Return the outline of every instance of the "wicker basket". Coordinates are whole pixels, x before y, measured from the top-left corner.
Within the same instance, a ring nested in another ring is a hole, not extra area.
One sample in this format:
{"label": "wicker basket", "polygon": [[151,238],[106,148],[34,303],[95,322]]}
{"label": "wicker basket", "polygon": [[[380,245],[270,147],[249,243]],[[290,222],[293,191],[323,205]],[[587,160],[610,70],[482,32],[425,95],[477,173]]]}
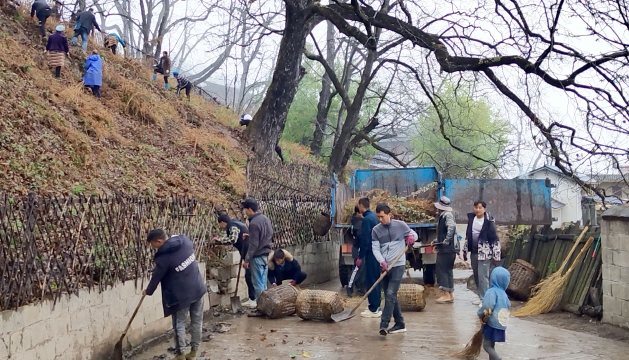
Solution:
{"label": "wicker basket", "polygon": [[296,301],[296,312],[299,317],[306,320],[321,320],[330,321],[332,315],[340,312],[344,310],[343,304],[337,292],[322,290],[302,290],[299,294]]}
{"label": "wicker basket", "polygon": [[528,300],[530,296],[531,288],[533,286],[539,281],[540,275],[539,271],[531,264],[521,259],[518,259],[508,268],[511,276],[511,280],[508,286],[507,291],[508,295],[509,295],[517,300],[524,301]]}
{"label": "wicker basket", "polygon": [[291,315],[295,313],[295,304],[299,291],[294,287],[288,284],[270,288],[262,292],[257,302],[257,309],[271,319],[275,319]]}
{"label": "wicker basket", "polygon": [[427,295],[425,289],[422,285],[416,284],[401,284],[397,294],[398,300],[400,306],[403,311],[420,311],[424,309],[426,305],[425,299]]}

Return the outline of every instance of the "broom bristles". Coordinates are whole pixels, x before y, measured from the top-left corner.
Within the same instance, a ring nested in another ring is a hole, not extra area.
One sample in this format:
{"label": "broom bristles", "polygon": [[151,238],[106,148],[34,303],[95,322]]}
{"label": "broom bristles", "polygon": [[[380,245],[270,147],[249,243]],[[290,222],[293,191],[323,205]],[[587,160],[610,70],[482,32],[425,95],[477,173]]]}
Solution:
{"label": "broom bristles", "polygon": [[453,355],[456,357],[467,359],[475,359],[479,356],[482,346],[483,339],[482,326],[473,336],[469,341],[466,346],[463,350]]}

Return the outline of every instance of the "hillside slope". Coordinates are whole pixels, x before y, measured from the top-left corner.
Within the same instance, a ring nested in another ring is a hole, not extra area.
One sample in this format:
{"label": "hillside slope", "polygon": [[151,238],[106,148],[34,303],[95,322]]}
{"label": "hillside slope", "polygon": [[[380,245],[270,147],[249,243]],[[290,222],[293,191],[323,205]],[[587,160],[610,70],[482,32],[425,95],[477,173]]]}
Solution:
{"label": "hillside slope", "polygon": [[[24,195],[29,191],[58,194],[79,193],[109,193],[117,191],[135,194],[162,195],[173,193],[187,193],[201,198],[218,201],[234,200],[244,194],[246,155],[240,130],[236,129],[238,115],[195,95],[189,103],[171,91],[163,90],[163,81],[151,82],[151,69],[135,61],[114,55],[90,41],[89,50],[99,49],[104,62],[102,97],[100,102],[82,87],[81,78],[85,56],[79,47],[71,47],[71,55],[58,80],[46,64],[45,45],[38,37],[36,26],[28,21],[23,9],[3,8],[0,17],[0,161],[4,168],[0,173],[0,191]],[[50,18],[48,24],[50,31],[57,24]],[[66,30],[66,35],[71,39],[71,30]]]}

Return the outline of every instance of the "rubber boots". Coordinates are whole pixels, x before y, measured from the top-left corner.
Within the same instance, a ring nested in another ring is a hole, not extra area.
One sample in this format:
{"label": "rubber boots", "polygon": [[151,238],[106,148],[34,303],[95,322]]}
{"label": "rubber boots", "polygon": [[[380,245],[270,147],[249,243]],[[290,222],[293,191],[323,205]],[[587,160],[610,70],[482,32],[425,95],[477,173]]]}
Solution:
{"label": "rubber boots", "polygon": [[185,357],[186,360],[196,360],[197,356],[197,350],[191,350]]}
{"label": "rubber boots", "polygon": [[152,80],[155,81],[156,81],[157,75],[158,74],[153,74]]}
{"label": "rubber boots", "polygon": [[168,90],[169,88],[169,84],[167,83],[165,83],[165,90]]}

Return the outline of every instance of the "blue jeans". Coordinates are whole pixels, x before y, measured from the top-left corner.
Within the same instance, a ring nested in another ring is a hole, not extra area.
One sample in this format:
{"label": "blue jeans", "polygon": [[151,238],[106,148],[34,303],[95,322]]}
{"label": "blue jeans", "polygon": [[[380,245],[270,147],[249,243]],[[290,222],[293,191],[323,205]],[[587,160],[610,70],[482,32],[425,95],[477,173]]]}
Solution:
{"label": "blue jeans", "polygon": [[82,39],[82,48],[85,52],[87,50],[88,38],[89,31],[83,27],[82,27],[77,30],[78,29],[75,29],[72,41],[72,45],[76,46],[78,42],[78,36],[80,35]]}
{"label": "blue jeans", "polygon": [[382,280],[382,285],[385,296],[385,305],[382,312],[380,328],[385,330],[388,326],[391,318],[393,316],[396,325],[404,326],[404,321],[398,299],[397,295],[405,269],[405,266],[397,266],[392,268]]}
{"label": "blue jeans", "polygon": [[191,350],[198,350],[201,339],[203,318],[203,296],[200,299],[194,302],[188,307],[186,307],[172,314],[172,321],[175,337],[174,336],[175,346],[175,352],[178,354],[182,354],[187,345],[186,344],[186,321],[188,313],[189,311],[190,315]]}
{"label": "blue jeans", "polygon": [[251,274],[253,285],[255,292],[255,298],[259,299],[260,295],[263,291],[267,289],[267,255],[260,256],[254,257],[248,267],[251,269]]}

